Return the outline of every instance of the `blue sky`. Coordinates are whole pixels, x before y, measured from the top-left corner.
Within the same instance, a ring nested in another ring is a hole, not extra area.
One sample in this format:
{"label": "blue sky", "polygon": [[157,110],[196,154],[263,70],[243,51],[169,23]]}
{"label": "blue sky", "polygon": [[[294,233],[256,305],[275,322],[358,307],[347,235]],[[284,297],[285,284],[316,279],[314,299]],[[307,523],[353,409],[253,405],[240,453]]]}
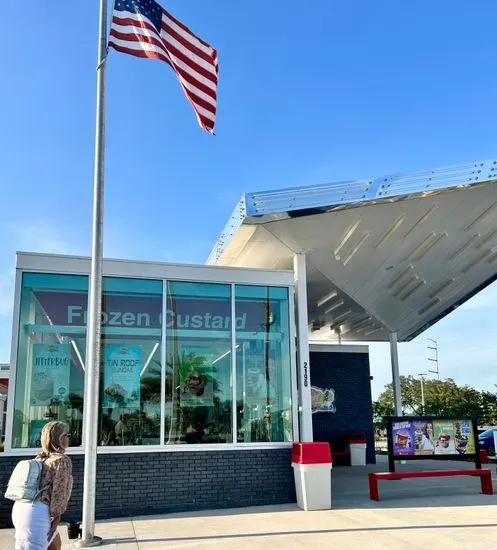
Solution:
{"label": "blue sky", "polygon": [[[242,192],[367,177],[495,158],[497,149],[496,42],[487,22],[497,20],[496,0],[399,2],[395,0],[367,0],[214,2],[169,0],[164,7],[218,49],[220,68],[216,138],[201,131],[172,71],[162,62],[138,59],[111,51],[108,68],[105,252],[106,256],[165,261],[203,262]],[[60,7],[59,2],[8,2],[2,7],[4,20],[18,23],[4,26],[0,38],[0,64],[4,74],[0,94],[0,147],[2,192],[0,221],[0,363],[9,361],[15,251],[22,250],[89,254],[91,217],[98,0],[77,0]],[[404,374],[423,372],[427,369],[427,336],[439,340],[441,376],[453,376],[458,382],[493,389],[497,364],[495,351],[497,287],[493,286],[411,343],[401,345],[401,369]],[[388,345],[372,347],[373,392],[378,392],[389,379]]]}

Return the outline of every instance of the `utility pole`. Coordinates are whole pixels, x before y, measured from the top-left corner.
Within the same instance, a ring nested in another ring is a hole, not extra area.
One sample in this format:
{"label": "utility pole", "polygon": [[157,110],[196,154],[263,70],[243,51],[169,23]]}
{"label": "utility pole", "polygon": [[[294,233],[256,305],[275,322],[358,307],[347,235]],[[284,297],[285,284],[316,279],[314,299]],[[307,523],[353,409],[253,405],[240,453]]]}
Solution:
{"label": "utility pole", "polygon": [[424,389],[424,377],[428,374],[426,373],[418,373],[419,378],[420,376],[421,388],[421,414],[424,415],[425,404]]}
{"label": "utility pole", "polygon": [[438,344],[436,340],[428,338],[429,341],[433,343],[432,347],[431,345],[427,346],[427,349],[433,350],[435,353],[435,357],[428,357],[428,360],[434,362],[435,364],[435,369],[437,370],[428,370],[428,372],[435,374],[436,374],[438,379],[440,379],[439,369],[438,354]]}

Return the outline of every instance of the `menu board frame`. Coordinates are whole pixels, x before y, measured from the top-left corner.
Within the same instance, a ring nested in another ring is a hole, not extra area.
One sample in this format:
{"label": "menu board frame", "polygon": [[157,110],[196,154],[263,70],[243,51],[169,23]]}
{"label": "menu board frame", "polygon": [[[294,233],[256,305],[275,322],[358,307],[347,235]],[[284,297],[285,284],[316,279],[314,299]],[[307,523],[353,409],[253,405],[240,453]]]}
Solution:
{"label": "menu board frame", "polygon": [[[478,437],[478,423],[476,417],[420,416],[390,416],[386,418],[387,422],[388,456],[390,472],[395,472],[395,461],[426,460],[447,460],[474,461],[476,468],[481,468],[481,461]],[[473,441],[471,447],[475,452],[458,452],[454,445],[453,452],[449,446],[446,451],[435,454],[437,451],[430,452],[414,451],[414,442],[415,434],[413,424],[421,425],[429,423],[435,428],[445,423],[448,425],[456,423],[470,425],[472,430]],[[405,445],[412,445],[412,451],[406,450],[405,454],[396,452],[394,448],[394,435],[397,435],[398,429],[393,426],[399,423],[406,423],[412,425],[406,429],[406,435],[408,440]],[[408,441],[411,437],[412,441]]]}

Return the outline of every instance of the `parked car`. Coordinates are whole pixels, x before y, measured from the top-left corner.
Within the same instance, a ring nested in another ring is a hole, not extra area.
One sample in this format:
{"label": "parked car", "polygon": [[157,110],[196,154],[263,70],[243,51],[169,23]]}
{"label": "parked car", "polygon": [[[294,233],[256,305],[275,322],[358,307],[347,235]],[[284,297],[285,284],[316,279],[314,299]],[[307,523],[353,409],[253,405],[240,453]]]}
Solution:
{"label": "parked car", "polygon": [[479,445],[481,449],[485,449],[489,455],[495,456],[495,451],[494,434],[497,430],[497,428],[491,428],[481,433],[478,437],[479,441]]}

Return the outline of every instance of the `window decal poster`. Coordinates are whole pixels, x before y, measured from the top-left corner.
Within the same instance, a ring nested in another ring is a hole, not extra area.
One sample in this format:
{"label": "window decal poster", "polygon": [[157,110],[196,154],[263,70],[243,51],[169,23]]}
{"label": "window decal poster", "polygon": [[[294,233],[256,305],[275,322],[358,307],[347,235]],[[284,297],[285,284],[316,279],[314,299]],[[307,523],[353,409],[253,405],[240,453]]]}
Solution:
{"label": "window decal poster", "polygon": [[49,419],[45,419],[43,420],[37,420],[31,421],[30,426],[29,446],[33,448],[41,447],[41,433],[43,428],[49,421]]}
{"label": "window decal poster", "polygon": [[311,386],[311,398],[312,414],[320,412],[327,412],[334,413],[336,412],[335,397],[335,391],[331,388],[325,389],[315,386]]}
{"label": "window decal poster", "polygon": [[274,383],[276,376],[277,364],[272,357],[268,358],[266,367],[264,361],[261,361],[258,351],[255,349],[247,354],[246,363],[246,368],[244,373],[243,386],[244,400],[246,405],[250,407],[266,407],[266,405],[273,405],[277,394]]}
{"label": "window decal poster", "polygon": [[70,353],[69,344],[33,344],[32,377],[30,403],[33,406],[42,406],[62,404],[69,393],[70,365]]}
{"label": "window decal poster", "polygon": [[180,399],[181,407],[196,407],[207,406],[212,407],[214,404],[214,388],[212,375],[200,370],[193,369],[185,374],[181,381],[180,388]]}
{"label": "window decal poster", "polygon": [[142,364],[142,350],[140,346],[105,346],[104,359],[104,395],[103,408],[139,408],[140,404],[140,376]]}

